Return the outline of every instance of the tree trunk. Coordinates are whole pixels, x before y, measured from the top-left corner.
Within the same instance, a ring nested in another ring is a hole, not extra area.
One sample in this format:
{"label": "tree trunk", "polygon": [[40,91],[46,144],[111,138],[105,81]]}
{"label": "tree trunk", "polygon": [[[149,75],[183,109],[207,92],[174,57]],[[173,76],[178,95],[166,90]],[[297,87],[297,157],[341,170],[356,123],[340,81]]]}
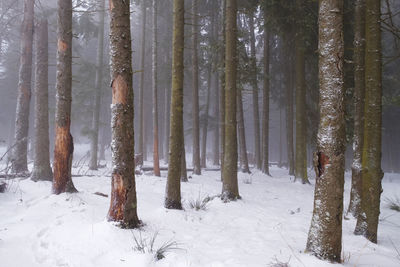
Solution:
{"label": "tree trunk", "polygon": [[167,163],[169,162],[169,145],[170,125],[170,104],[171,98],[170,91],[169,87],[166,87],[164,92],[165,96],[165,100],[164,121],[165,125],[164,132],[165,130],[164,137],[165,138],[164,145],[164,154],[165,152],[164,158],[164,162]]}
{"label": "tree trunk", "polygon": [[250,37],[250,44],[251,56],[250,60],[252,75],[251,82],[253,89],[252,97],[253,101],[253,109],[254,131],[254,136],[255,158],[255,162],[257,169],[261,169],[262,164],[260,149],[261,151],[260,138],[260,118],[259,114],[258,93],[257,68],[256,53],[255,43],[254,24],[253,12],[249,15]]}
{"label": "tree trunk", "polygon": [[161,176],[160,172],[159,159],[159,149],[158,126],[158,103],[157,80],[157,24],[157,14],[158,16],[157,7],[157,0],[153,0],[153,33],[152,60],[153,64],[152,69],[153,74],[152,78],[153,94],[153,158],[154,176]]}
{"label": "tree trunk", "polygon": [[320,117],[318,135],[317,151],[314,156],[314,166],[316,173],[316,181],[314,199],[314,207],[310,230],[308,235],[307,250],[319,258],[336,262],[340,262],[342,243],[342,222],[344,178],[345,123],[344,114],[343,58],[344,54],[343,31],[343,0],[321,0],[319,8],[319,51]]}
{"label": "tree trunk", "polygon": [[241,89],[240,89],[238,90],[237,91],[237,113],[238,133],[239,137],[240,157],[240,168],[243,173],[251,173],[249,167],[247,153],[247,149],[245,135],[244,117],[243,112],[243,103]]}
{"label": "tree trunk", "polygon": [[100,109],[102,85],[102,81],[103,73],[102,75],[103,66],[104,28],[104,19],[105,13],[104,9],[105,7],[104,0],[100,0],[99,5],[100,12],[99,15],[99,28],[97,48],[97,64],[95,86],[95,104],[93,112],[92,128],[91,151],[91,156],[90,160],[89,169],[93,170],[97,170],[98,166],[98,147],[99,125]]}
{"label": "tree trunk", "polygon": [[199,135],[200,131],[199,126],[199,74],[198,51],[198,16],[197,7],[198,3],[197,0],[193,0],[192,7],[192,14],[193,18],[192,31],[193,36],[192,41],[192,50],[193,78],[193,101],[192,105],[193,123],[193,136],[192,134],[193,142],[193,173],[197,175],[201,175],[200,152],[200,140]]}
{"label": "tree trunk", "polygon": [[303,184],[310,184],[307,175],[307,153],[306,122],[306,95],[305,72],[305,49],[304,32],[303,28],[305,27],[304,19],[305,15],[303,11],[304,9],[304,0],[296,0],[297,17],[296,22],[298,30],[295,35],[295,48],[296,88],[296,139],[295,162],[295,181],[300,178]]}
{"label": "tree trunk", "polygon": [[236,100],[237,88],[236,84],[237,80],[237,17],[237,0],[226,0],[226,34],[225,57],[225,70],[226,76],[225,83],[225,134],[224,153],[223,176],[222,194],[221,197],[224,201],[240,199],[238,188],[237,169],[238,154],[237,156],[237,143]]}
{"label": "tree trunk", "polygon": [[352,179],[350,199],[348,211],[356,218],[358,217],[360,211],[361,195],[361,173],[363,138],[364,103],[365,91],[365,0],[357,0],[355,4],[354,44],[354,119],[353,150]]}
{"label": "tree trunk", "polygon": [[355,233],[364,235],[369,240],[374,243],[377,243],[377,232],[380,210],[380,196],[382,192],[382,188],[381,181],[384,175],[381,168],[381,163],[382,107],[382,63],[381,52],[380,1],[374,0],[366,0],[366,22],[365,27],[366,31],[365,66],[365,97],[364,120],[364,133],[362,155],[362,183],[361,212],[358,218]]}
{"label": "tree trunk", "polygon": [[28,172],[27,161],[27,149],[29,125],[29,117],[31,93],[32,56],[33,34],[34,10],[34,0],[24,0],[24,16],[22,24],[21,33],[20,61],[19,76],[18,91],[15,126],[15,146],[13,150],[12,170],[16,173],[21,173]]}
{"label": "tree trunk", "polygon": [[139,226],[140,222],[137,215],[137,205],[135,179],[134,146],[134,127],[133,123],[134,115],[133,99],[132,78],[132,71],[130,21],[130,1],[116,0],[110,0],[110,56],[111,68],[112,104],[111,108],[112,116],[111,122],[112,130],[112,171],[111,194],[110,208],[108,214],[108,220],[120,222],[124,228],[134,228]]}
{"label": "tree trunk", "polygon": [[184,74],[183,69],[184,35],[184,0],[174,0],[173,13],[174,20],[173,25],[173,52],[172,75],[171,117],[170,122],[170,137],[169,148],[170,154],[165,202],[164,206],[169,209],[182,209],[181,200],[180,183],[182,164],[182,154],[184,142],[183,125],[183,82]]}
{"label": "tree trunk", "polygon": [[[286,107],[286,128],[287,148],[287,157],[288,161],[289,175],[294,175],[294,157],[293,134],[293,79],[291,62],[288,59],[286,63],[287,65],[287,69],[286,74],[287,72],[286,93],[287,102]],[[292,52],[288,48],[289,52],[290,54]]]}
{"label": "tree trunk", "polygon": [[186,163],[185,147],[184,144],[182,149],[181,164],[181,181],[184,182],[188,182],[187,170]]}
{"label": "tree trunk", "polygon": [[53,193],[58,194],[66,192],[77,192],[74,186],[71,177],[71,172],[73,152],[74,148],[72,136],[70,132],[71,117],[72,85],[72,0],[58,0],[58,14],[57,45],[57,69],[56,92],[55,143],[53,170]]}
{"label": "tree trunk", "polygon": [[202,132],[202,148],[201,153],[202,151],[201,158],[201,166],[202,168],[206,168],[207,154],[207,143],[208,123],[208,116],[210,99],[211,87],[211,81],[212,77],[211,72],[211,65],[209,65],[208,68],[208,76],[207,95],[205,111],[204,122]]}
{"label": "tree trunk", "polygon": [[147,160],[147,156],[145,144],[145,133],[144,110],[144,81],[145,65],[146,33],[146,1],[142,1],[142,18],[141,41],[141,58],[140,65],[141,71],[140,75],[139,94],[139,139],[138,154],[142,155],[141,156],[141,160],[140,165],[143,165],[143,160]]}
{"label": "tree trunk", "polygon": [[226,83],[225,85],[226,79],[225,75],[226,61],[225,57],[226,37],[226,10],[227,0],[223,0],[222,7],[222,14],[223,12],[222,21],[222,42],[221,55],[222,67],[223,71],[221,71],[220,78],[221,81],[220,86],[220,90],[219,107],[220,111],[219,116],[220,120],[219,124],[220,128],[220,142],[221,146],[220,150],[221,168],[221,181],[223,181],[223,171],[225,143],[225,113],[226,115],[225,108],[225,89]]}
{"label": "tree trunk", "polygon": [[35,85],[35,121],[34,130],[35,134],[34,153],[34,167],[30,178],[35,181],[44,180],[52,181],[53,175],[50,165],[49,146],[49,131],[48,98],[48,24],[47,19],[42,19],[38,24],[36,32],[36,48],[37,52],[36,57],[36,72],[35,76],[36,80]]}
{"label": "tree trunk", "polygon": [[267,14],[264,9],[264,48],[263,55],[264,53],[263,66],[264,71],[263,84],[263,100],[262,123],[262,150],[263,148],[262,155],[262,172],[270,176],[269,167],[269,98],[270,84],[269,86],[270,81],[269,60],[269,31],[267,25]]}

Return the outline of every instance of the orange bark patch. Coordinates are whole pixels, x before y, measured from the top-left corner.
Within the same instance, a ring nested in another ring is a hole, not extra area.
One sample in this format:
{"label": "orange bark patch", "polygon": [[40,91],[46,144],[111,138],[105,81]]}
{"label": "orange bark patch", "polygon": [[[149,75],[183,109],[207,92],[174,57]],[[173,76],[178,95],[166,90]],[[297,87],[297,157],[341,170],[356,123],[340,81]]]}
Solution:
{"label": "orange bark patch", "polygon": [[30,92],[27,87],[22,85],[21,87],[21,91],[23,96],[26,101],[29,101],[30,97]]}
{"label": "orange bark patch", "polygon": [[112,179],[112,185],[111,200],[110,207],[108,215],[109,220],[114,221],[123,221],[124,215],[124,208],[126,200],[126,191],[123,183],[123,179],[121,175],[119,174],[113,174]]}
{"label": "orange bark patch", "polygon": [[56,135],[54,156],[53,171],[53,192],[57,194],[67,191],[65,190],[70,179],[70,167],[72,156],[73,151],[73,147],[72,138],[69,132],[69,130],[67,126],[62,127],[56,126]]}
{"label": "orange bark patch", "polygon": [[318,152],[318,170],[318,177],[321,177],[323,175],[325,168],[326,165],[330,163],[329,162],[330,158],[322,152]]}
{"label": "orange bark patch", "polygon": [[68,46],[69,45],[65,42],[59,39],[58,42],[58,50],[62,52],[65,52],[67,50]]}
{"label": "orange bark patch", "polygon": [[128,86],[124,79],[121,75],[118,75],[112,82],[112,104],[126,104],[128,93]]}
{"label": "orange bark patch", "polygon": [[109,6],[111,12],[114,8],[113,0],[109,0]]}

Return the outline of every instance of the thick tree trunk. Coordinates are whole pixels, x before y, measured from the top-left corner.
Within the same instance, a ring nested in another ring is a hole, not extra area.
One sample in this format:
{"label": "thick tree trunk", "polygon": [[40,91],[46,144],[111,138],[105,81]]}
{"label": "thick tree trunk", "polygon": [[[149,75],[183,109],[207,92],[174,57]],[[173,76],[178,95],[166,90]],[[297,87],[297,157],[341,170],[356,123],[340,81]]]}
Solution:
{"label": "thick tree trunk", "polygon": [[381,38],[380,18],[381,12],[380,1],[376,0],[366,0],[366,22],[365,27],[366,31],[365,66],[365,97],[364,120],[364,133],[362,155],[362,182],[361,211],[358,217],[355,233],[364,235],[369,240],[374,243],[377,243],[377,233],[380,210],[380,196],[382,192],[382,188],[381,181],[384,175],[381,168],[382,105],[382,71]]}
{"label": "thick tree trunk", "polygon": [[237,169],[237,163],[238,159],[237,150],[238,149],[237,142],[236,102],[237,88],[236,84],[237,80],[237,17],[237,0],[226,0],[226,34],[225,57],[225,71],[226,75],[225,84],[225,134],[224,153],[223,176],[222,194],[221,197],[224,201],[240,199],[238,188]]}
{"label": "thick tree trunk", "polygon": [[264,53],[263,66],[264,71],[263,84],[263,100],[262,123],[262,150],[263,148],[262,155],[262,172],[270,176],[269,169],[269,98],[270,84],[269,86],[270,81],[269,60],[269,31],[267,25],[267,14],[264,9],[264,48],[263,55]]}
{"label": "thick tree trunk", "polygon": [[305,72],[305,56],[304,25],[304,0],[296,0],[296,5],[297,13],[296,24],[298,30],[295,35],[295,53],[296,61],[295,59],[296,77],[296,139],[295,162],[295,180],[300,179],[303,184],[309,183],[307,175],[307,150],[306,145],[307,141],[306,134],[306,95]]}
{"label": "thick tree trunk", "polygon": [[139,138],[138,152],[141,156],[141,161],[139,164],[143,165],[143,160],[147,160],[147,153],[145,145],[145,133],[144,110],[144,96],[145,62],[146,28],[146,1],[142,1],[142,18],[141,41],[141,58],[140,65],[141,71],[140,75],[139,94]]}
{"label": "thick tree trunk", "polygon": [[307,250],[321,259],[325,259],[336,262],[340,262],[342,243],[342,222],[344,178],[345,123],[344,114],[343,58],[344,54],[343,31],[343,0],[320,0],[319,11],[319,47],[320,111],[317,151],[314,157],[314,165],[316,173],[316,179],[313,216],[307,242]]}
{"label": "thick tree trunk", "polygon": [[354,44],[354,119],[353,150],[352,177],[350,199],[348,211],[356,218],[358,217],[360,211],[361,197],[361,178],[362,158],[363,136],[364,107],[365,87],[365,0],[357,0],[355,4]]}
{"label": "thick tree trunk", "polygon": [[211,66],[208,66],[208,76],[207,95],[204,120],[202,131],[202,140],[201,159],[201,166],[202,168],[206,168],[207,154],[207,143],[208,123],[208,116],[210,103],[211,83],[212,76],[211,71]]}
{"label": "thick tree trunk", "polygon": [[100,10],[99,17],[99,27],[97,49],[97,64],[95,86],[95,104],[93,112],[92,129],[91,150],[89,169],[93,170],[97,170],[98,166],[98,147],[99,125],[100,109],[102,84],[102,80],[103,74],[102,75],[103,66],[104,28],[104,18],[105,14],[104,7],[105,7],[104,0],[100,0],[99,5]]}
{"label": "thick tree trunk", "polygon": [[15,146],[13,150],[12,170],[16,173],[23,173],[28,171],[27,162],[27,149],[29,125],[29,117],[31,93],[32,56],[33,34],[34,8],[34,0],[24,0],[24,16],[22,24],[21,36],[20,61],[18,91],[16,110],[15,131]]}
{"label": "thick tree trunk", "polygon": [[111,221],[116,221],[121,223],[123,227],[130,228],[134,228],[139,226],[140,222],[137,215],[137,205],[135,179],[134,144],[134,127],[133,123],[134,115],[133,99],[132,78],[132,71],[130,21],[130,1],[122,0],[110,0],[110,50],[112,98],[112,117],[111,121],[112,131],[112,163],[111,200],[107,218]]}
{"label": "thick tree trunk", "polygon": [[171,100],[170,139],[169,149],[170,154],[167,183],[166,186],[166,193],[164,206],[169,209],[182,209],[181,200],[180,183],[182,164],[182,153],[184,144],[183,123],[183,82],[184,74],[183,70],[184,34],[184,0],[174,0],[173,13],[173,51],[172,74],[172,93]]}
{"label": "thick tree trunk", "polygon": [[153,35],[152,58],[152,64],[153,62],[152,70],[153,74],[152,78],[153,96],[153,158],[154,176],[161,176],[160,172],[159,159],[159,149],[158,126],[158,109],[157,74],[157,18],[158,13],[157,8],[157,0],[153,0]]}
{"label": "thick tree trunk", "polygon": [[34,130],[35,134],[34,151],[34,167],[30,178],[35,181],[44,180],[52,181],[53,175],[50,165],[49,146],[49,131],[48,98],[48,24],[47,19],[43,19],[38,22],[36,33],[36,72],[35,76],[36,80],[35,85],[35,115]]}
{"label": "thick tree trunk", "polygon": [[258,92],[257,69],[256,52],[255,43],[254,24],[253,11],[249,16],[250,38],[250,46],[251,54],[250,61],[252,73],[251,82],[253,89],[252,95],[253,105],[253,112],[254,134],[255,160],[256,168],[261,170],[262,161],[261,157],[260,132],[260,118],[259,113]]}
{"label": "thick tree trunk", "polygon": [[226,10],[227,0],[223,0],[222,7],[222,14],[223,12],[222,21],[222,42],[221,55],[222,67],[223,71],[221,71],[220,78],[221,81],[220,86],[220,90],[219,107],[220,111],[219,116],[220,120],[219,124],[220,128],[220,142],[221,146],[220,150],[221,168],[221,181],[223,181],[223,173],[224,169],[223,166],[224,162],[225,140],[225,97],[226,76],[225,75],[226,61],[225,57],[226,57],[225,53],[226,41]]}
{"label": "thick tree trunk", "polygon": [[200,152],[200,140],[199,133],[200,135],[199,120],[199,74],[198,51],[198,16],[197,7],[198,3],[197,0],[193,0],[192,7],[192,36],[193,34],[192,43],[192,50],[193,78],[193,100],[192,104],[193,124],[193,132],[192,136],[193,140],[193,173],[197,175],[201,175]]}
{"label": "thick tree trunk", "polygon": [[248,163],[247,150],[245,134],[244,116],[243,113],[243,103],[241,89],[237,89],[237,119],[239,140],[240,154],[240,168],[243,173],[250,173],[249,165]]}
{"label": "thick tree trunk", "polygon": [[72,0],[58,0],[58,18],[57,41],[57,61],[56,100],[55,135],[55,144],[53,170],[53,193],[58,194],[66,192],[77,192],[74,186],[71,177],[71,172],[73,152],[74,148],[72,136],[70,132],[71,117],[72,85]]}

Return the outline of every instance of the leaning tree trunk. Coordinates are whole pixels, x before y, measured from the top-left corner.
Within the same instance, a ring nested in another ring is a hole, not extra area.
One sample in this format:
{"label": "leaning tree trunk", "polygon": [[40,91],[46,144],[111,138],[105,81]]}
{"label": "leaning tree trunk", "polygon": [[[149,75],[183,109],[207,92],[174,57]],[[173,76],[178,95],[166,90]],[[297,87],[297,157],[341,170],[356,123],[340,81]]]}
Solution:
{"label": "leaning tree trunk", "polygon": [[111,123],[112,131],[112,169],[111,196],[110,207],[108,213],[108,219],[111,221],[116,221],[121,223],[123,227],[132,228],[138,227],[140,224],[137,214],[137,205],[135,179],[134,144],[134,127],[133,123],[134,115],[133,99],[132,78],[132,71],[130,21],[130,1],[122,0],[110,0],[110,41],[111,69],[112,103],[111,109],[112,115]]}
{"label": "leaning tree trunk", "polygon": [[103,61],[104,27],[104,18],[105,16],[104,5],[105,7],[104,0],[100,0],[99,6],[100,10],[99,17],[99,27],[97,49],[97,64],[95,86],[95,104],[93,112],[92,129],[91,150],[90,158],[89,169],[93,170],[97,170],[98,166],[98,143],[99,129],[100,107],[101,100],[102,80]]}
{"label": "leaning tree trunk", "polygon": [[174,20],[173,25],[173,51],[172,74],[172,90],[171,103],[170,136],[169,149],[170,153],[168,173],[166,188],[166,193],[164,206],[169,209],[182,209],[181,200],[180,183],[182,164],[182,154],[184,142],[183,127],[183,82],[184,74],[183,69],[184,35],[184,0],[174,0],[173,13]]}
{"label": "leaning tree trunk", "polygon": [[355,4],[354,45],[354,122],[353,147],[352,179],[350,199],[348,211],[356,218],[358,217],[360,211],[361,197],[361,185],[362,179],[361,175],[363,138],[364,104],[365,90],[365,0],[357,0]]}
{"label": "leaning tree trunk", "polygon": [[158,13],[157,8],[157,0],[153,0],[153,36],[152,57],[152,61],[153,65],[152,68],[153,76],[152,74],[153,100],[153,166],[155,176],[160,176],[159,155],[159,148],[158,125],[158,103],[157,80],[157,24],[157,17]]}
{"label": "leaning tree trunk", "polygon": [[252,73],[251,82],[253,89],[252,95],[253,103],[253,109],[254,131],[255,158],[256,169],[261,169],[261,165],[262,161],[261,157],[260,132],[260,118],[259,114],[258,93],[257,68],[256,53],[255,43],[254,24],[253,11],[249,16],[250,36],[250,40],[251,56],[250,61]]}
{"label": "leaning tree trunk", "polygon": [[243,103],[241,89],[237,89],[237,119],[239,140],[240,154],[240,168],[243,173],[250,173],[247,154],[247,149],[245,135],[244,115],[243,112]]}
{"label": "leaning tree trunk", "polygon": [[238,158],[237,151],[237,143],[236,100],[237,88],[236,84],[237,80],[237,17],[237,0],[226,0],[226,33],[225,56],[225,127],[224,161],[223,168],[223,178],[222,193],[221,197],[224,201],[240,199],[238,188],[237,169],[237,162]]}
{"label": "leaning tree trunk", "polygon": [[192,39],[192,50],[193,78],[193,101],[192,105],[193,123],[193,173],[197,175],[201,175],[200,152],[200,139],[199,135],[200,131],[199,124],[199,74],[198,51],[198,20],[197,7],[198,3],[197,0],[193,0],[192,7],[193,22],[192,29],[193,38]]}
{"label": "leaning tree trunk", "polygon": [[208,80],[207,91],[206,104],[202,132],[202,136],[201,157],[201,166],[202,168],[206,168],[207,154],[207,143],[208,123],[208,118],[210,98],[211,88],[211,81],[212,77],[211,70],[211,65],[209,65],[208,68]]}
{"label": "leaning tree trunk", "polygon": [[36,33],[36,72],[35,76],[36,80],[35,85],[35,110],[34,133],[35,137],[34,148],[34,165],[31,177],[33,181],[44,180],[52,181],[53,175],[50,165],[49,146],[49,131],[48,98],[48,24],[47,19],[43,19],[38,22]]}
{"label": "leaning tree trunk", "polygon": [[295,35],[295,58],[296,77],[295,75],[296,83],[296,134],[295,167],[295,180],[300,179],[303,184],[309,183],[307,175],[307,149],[306,144],[307,140],[306,135],[306,95],[305,72],[305,48],[303,28],[305,27],[304,21],[304,0],[296,0],[297,14],[296,23],[298,30]]}
{"label": "leaning tree trunk", "polygon": [[317,151],[314,157],[314,165],[316,173],[316,181],[314,197],[314,207],[310,230],[308,235],[307,250],[321,259],[326,259],[331,261],[340,262],[342,243],[342,222],[344,179],[344,159],[345,137],[343,69],[344,46],[343,39],[343,0],[321,0],[319,8],[319,49],[320,117],[318,133]]}
{"label": "leaning tree trunk", "polygon": [[53,170],[53,193],[58,194],[66,192],[76,192],[71,176],[71,172],[73,152],[74,148],[72,136],[70,132],[71,115],[72,87],[72,0],[58,0],[58,18],[57,41],[57,69],[56,92],[55,143]]}
{"label": "leaning tree trunk", "polygon": [[270,176],[269,167],[269,94],[270,88],[269,84],[270,82],[269,59],[269,32],[267,24],[267,14],[265,9],[264,11],[264,48],[263,55],[264,53],[263,66],[264,71],[263,84],[263,100],[262,123],[262,150],[263,148],[262,155],[262,172]]}
{"label": "leaning tree trunk", "polygon": [[145,75],[144,77],[145,67],[145,62],[146,28],[146,1],[142,1],[142,18],[141,41],[141,58],[140,65],[141,71],[140,75],[139,94],[139,138],[138,152],[141,156],[141,162],[138,164],[143,165],[143,160],[147,160],[147,156],[145,144],[145,133],[144,110],[144,83]]}
{"label": "leaning tree trunk", "polygon": [[28,171],[27,162],[27,149],[29,125],[29,116],[31,93],[32,56],[33,34],[34,10],[34,0],[24,0],[24,16],[22,24],[21,36],[20,59],[19,79],[18,88],[18,93],[16,109],[15,132],[15,141],[16,143],[13,150],[12,170],[16,173],[23,173]]}
{"label": "leaning tree trunk", "polygon": [[381,181],[384,175],[381,168],[382,105],[382,69],[381,46],[380,9],[380,1],[376,0],[366,0],[366,14],[365,35],[366,39],[365,58],[365,97],[364,120],[364,133],[362,155],[362,182],[361,211],[358,217],[355,233],[364,235],[369,240],[374,243],[377,243],[377,232],[380,210],[380,196],[382,192],[382,188]]}

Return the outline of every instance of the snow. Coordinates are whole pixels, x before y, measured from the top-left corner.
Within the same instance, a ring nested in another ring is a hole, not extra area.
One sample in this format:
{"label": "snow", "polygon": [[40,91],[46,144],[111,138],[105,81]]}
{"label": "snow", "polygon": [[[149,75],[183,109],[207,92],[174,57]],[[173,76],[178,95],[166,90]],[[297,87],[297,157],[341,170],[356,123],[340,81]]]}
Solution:
{"label": "snow", "polygon": [[[166,172],[162,172],[162,177],[155,177],[149,173],[137,176],[138,215],[145,225],[141,230],[133,230],[121,229],[106,220],[110,199],[93,194],[99,192],[110,195],[110,177],[106,176],[107,171],[83,172],[94,176],[73,177],[73,182],[80,193],[55,195],[51,194],[51,182],[33,182],[28,179],[19,179],[9,180],[9,191],[0,195],[0,252],[1,266],[9,267],[39,266],[43,267],[66,266],[98,267],[121,266],[168,266],[172,267],[187,266],[209,266],[213,267],[234,266],[267,266],[275,261],[288,262],[290,266],[335,266],[327,262],[322,261],[304,252],[312,214],[314,187],[293,182],[287,174],[287,170],[271,167],[272,178],[253,170],[253,175],[239,173],[239,188],[242,200],[223,204],[218,197],[209,202],[206,210],[195,211],[189,208],[189,201],[201,197],[218,195],[221,191],[220,173],[213,171],[205,171],[199,176],[193,175],[189,182],[182,184],[182,195],[185,211],[168,210],[163,207],[166,176]],[[390,210],[383,201],[381,207],[381,212],[377,246],[369,242],[363,237],[353,235],[356,219],[343,220],[343,250],[344,266],[400,266],[400,257],[395,248],[400,249],[400,213]],[[164,259],[156,261],[151,253],[143,254],[135,250],[134,235],[148,240],[158,231],[155,243],[156,249],[169,240],[177,242],[179,249],[169,251]],[[400,191],[400,174],[386,174],[383,183],[384,191],[382,197],[395,197]],[[347,207],[350,188],[349,174],[346,174],[345,208]],[[73,173],[79,172],[80,168],[74,168]]]}

